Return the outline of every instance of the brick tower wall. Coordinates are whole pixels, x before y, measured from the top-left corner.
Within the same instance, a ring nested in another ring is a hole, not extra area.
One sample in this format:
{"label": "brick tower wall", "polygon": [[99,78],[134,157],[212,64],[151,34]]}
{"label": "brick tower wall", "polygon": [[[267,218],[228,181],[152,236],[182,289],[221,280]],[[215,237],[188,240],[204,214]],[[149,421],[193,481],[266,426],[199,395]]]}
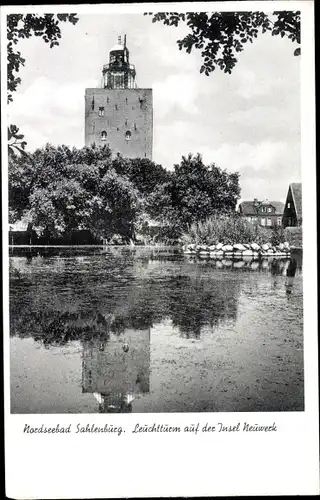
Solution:
{"label": "brick tower wall", "polygon": [[[94,143],[98,145],[108,144],[114,154],[118,153],[127,158],[145,158],[152,159],[153,131],[153,112],[152,89],[123,89],[119,90],[111,89],[86,89],[85,94],[85,145],[90,146]],[[104,115],[99,117],[99,108],[104,107]],[[102,139],[101,134],[104,130],[107,134],[106,140]],[[126,136],[127,131],[131,132],[131,139],[127,141]]]}

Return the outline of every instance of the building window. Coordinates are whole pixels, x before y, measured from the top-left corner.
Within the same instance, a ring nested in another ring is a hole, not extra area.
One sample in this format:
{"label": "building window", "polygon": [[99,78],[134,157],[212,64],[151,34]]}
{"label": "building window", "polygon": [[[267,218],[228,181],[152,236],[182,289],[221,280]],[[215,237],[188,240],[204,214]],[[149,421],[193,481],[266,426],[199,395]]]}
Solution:
{"label": "building window", "polygon": [[127,126],[128,122],[127,118],[125,121],[125,125]]}
{"label": "building window", "polygon": [[119,127],[117,127],[117,131],[119,131]]}
{"label": "building window", "polygon": [[106,131],[102,131],[101,134],[101,140],[105,141],[107,138],[107,133]]}
{"label": "building window", "polygon": [[109,97],[107,97],[107,104],[109,104]]}
{"label": "building window", "polygon": [[127,131],[125,135],[125,139],[128,141],[131,140],[131,132],[129,131]]}
{"label": "building window", "polygon": [[128,104],[128,99],[126,97],[125,100],[126,104]]}
{"label": "building window", "polygon": [[115,109],[118,110],[118,106],[119,105],[115,104]]}
{"label": "building window", "polygon": [[287,208],[290,208],[291,206],[289,201],[287,204]]}
{"label": "building window", "polygon": [[265,218],[261,218],[261,226],[265,226],[266,225],[266,221]]}
{"label": "building window", "polygon": [[270,208],[269,206],[267,210],[270,214],[272,211],[271,206]]}
{"label": "building window", "polygon": [[277,219],[277,225],[279,225],[279,227],[282,223],[282,219],[283,218],[279,217]]}
{"label": "building window", "polygon": [[101,117],[105,116],[104,115],[104,107],[99,107],[98,115]]}
{"label": "building window", "polygon": [[272,219],[271,218],[267,218],[267,226],[270,226],[268,227],[272,226]]}

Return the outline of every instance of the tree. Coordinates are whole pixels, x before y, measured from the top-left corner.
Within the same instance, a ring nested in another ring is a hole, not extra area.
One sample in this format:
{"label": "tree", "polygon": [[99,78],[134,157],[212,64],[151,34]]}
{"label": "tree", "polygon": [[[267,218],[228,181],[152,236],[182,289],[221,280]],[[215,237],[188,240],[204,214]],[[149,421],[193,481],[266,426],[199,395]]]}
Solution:
{"label": "tree", "polygon": [[141,197],[138,191],[127,177],[118,175],[114,167],[111,152],[108,147],[92,148],[85,147],[79,150],[65,146],[54,147],[48,144],[44,147],[25,157],[14,155],[9,160],[9,200],[11,223],[27,214],[29,219],[42,233],[46,238],[57,238],[69,235],[75,230],[88,230],[98,239],[111,237],[114,233],[118,233],[127,241],[133,237],[135,219],[138,215],[141,205]]}
{"label": "tree", "polygon": [[165,169],[162,165],[157,164],[146,158],[130,159],[126,164],[126,169],[123,173],[127,175],[130,180],[141,193],[145,196],[149,195],[160,185],[166,182],[170,179],[170,172]]}
{"label": "tree", "polygon": [[[286,37],[296,44],[300,45],[300,12],[286,11],[276,11],[271,15],[261,12],[218,12],[210,13],[204,12],[176,13],[170,12],[153,14],[152,22],[161,22],[168,26],[177,26],[181,23],[188,25],[189,31],[185,37],[177,41],[179,50],[185,49],[190,54],[193,48],[201,50],[202,62],[200,72],[208,75],[218,67],[226,73],[231,73],[237,62],[237,54],[243,51],[246,43],[252,42],[262,33],[270,32],[274,36]],[[298,45],[294,51],[294,55],[300,55],[300,48]]]}
{"label": "tree", "polygon": [[166,220],[178,227],[182,230],[192,223],[200,220],[204,220],[211,215],[219,213],[224,213],[234,211],[237,201],[240,196],[239,173],[228,173],[224,170],[222,170],[214,164],[207,166],[203,163],[201,155],[199,153],[193,157],[190,153],[187,157],[182,157],[181,163],[174,166],[174,171],[170,181],[160,187],[153,195],[152,204],[149,209],[153,216],[165,222]]}
{"label": "tree", "polygon": [[[29,38],[33,36],[41,37],[51,48],[59,45],[59,40],[61,36],[60,24],[64,22],[69,22],[74,25],[79,21],[75,14],[45,14],[41,16],[34,14],[9,14],[7,17],[7,95],[8,104],[13,101],[13,94],[21,82],[21,78],[18,76],[21,66],[24,66],[26,62],[21,53],[16,47],[19,40]],[[26,142],[23,134],[19,133],[18,127],[14,125],[10,125],[8,129],[8,154],[11,156],[14,152],[24,154]]]}
{"label": "tree", "polygon": [[7,60],[8,64],[7,68],[8,88],[8,102],[13,101],[12,94],[21,82],[21,78],[17,76],[21,66],[25,66],[25,60],[22,56],[20,51],[16,50],[15,47],[18,43],[20,39],[24,39],[29,38],[34,35],[43,39],[45,43],[49,43],[50,47],[58,46],[61,35],[60,23],[65,22],[69,22],[75,25],[79,20],[75,14],[45,14],[41,16],[34,14],[11,14],[7,16]]}

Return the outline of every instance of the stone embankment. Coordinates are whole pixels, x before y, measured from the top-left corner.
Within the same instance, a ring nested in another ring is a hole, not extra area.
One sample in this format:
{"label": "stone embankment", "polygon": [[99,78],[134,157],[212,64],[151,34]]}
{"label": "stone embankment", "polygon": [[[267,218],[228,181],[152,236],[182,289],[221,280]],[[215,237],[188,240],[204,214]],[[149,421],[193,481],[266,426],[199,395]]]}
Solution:
{"label": "stone embankment", "polygon": [[288,242],[273,246],[269,243],[267,243],[260,245],[256,243],[242,244],[227,244],[219,243],[215,245],[186,244],[183,249],[185,254],[194,255],[201,257],[220,258],[226,258],[241,259],[245,257],[250,257],[254,259],[257,259],[269,257],[284,257],[282,258],[290,257],[290,246]]}

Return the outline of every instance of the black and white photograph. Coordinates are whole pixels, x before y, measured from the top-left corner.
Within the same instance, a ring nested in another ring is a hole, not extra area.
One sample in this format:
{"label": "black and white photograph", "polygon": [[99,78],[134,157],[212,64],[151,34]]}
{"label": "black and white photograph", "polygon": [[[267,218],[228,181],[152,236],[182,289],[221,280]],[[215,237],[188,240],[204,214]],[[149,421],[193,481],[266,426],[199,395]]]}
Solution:
{"label": "black and white photograph", "polygon": [[223,414],[237,414],[235,425],[243,414],[259,429],[259,415],[300,413],[306,412],[306,334],[315,339],[315,331],[305,331],[305,250],[316,214],[304,213],[305,196],[315,199],[315,194],[305,189],[306,176],[315,176],[315,165],[309,162],[309,173],[304,170],[302,99],[302,62],[304,55],[301,2],[258,2],[236,8],[214,9],[214,1],[200,10],[171,5],[97,11],[74,6],[25,7],[2,13],[2,28],[6,29],[5,79],[6,119],[5,127],[7,164],[5,186],[8,281],[8,334],[9,414],[18,416],[53,415],[137,414],[136,427],[143,426],[143,414],[165,415],[186,414],[219,415],[220,430],[236,430],[223,427]]}

